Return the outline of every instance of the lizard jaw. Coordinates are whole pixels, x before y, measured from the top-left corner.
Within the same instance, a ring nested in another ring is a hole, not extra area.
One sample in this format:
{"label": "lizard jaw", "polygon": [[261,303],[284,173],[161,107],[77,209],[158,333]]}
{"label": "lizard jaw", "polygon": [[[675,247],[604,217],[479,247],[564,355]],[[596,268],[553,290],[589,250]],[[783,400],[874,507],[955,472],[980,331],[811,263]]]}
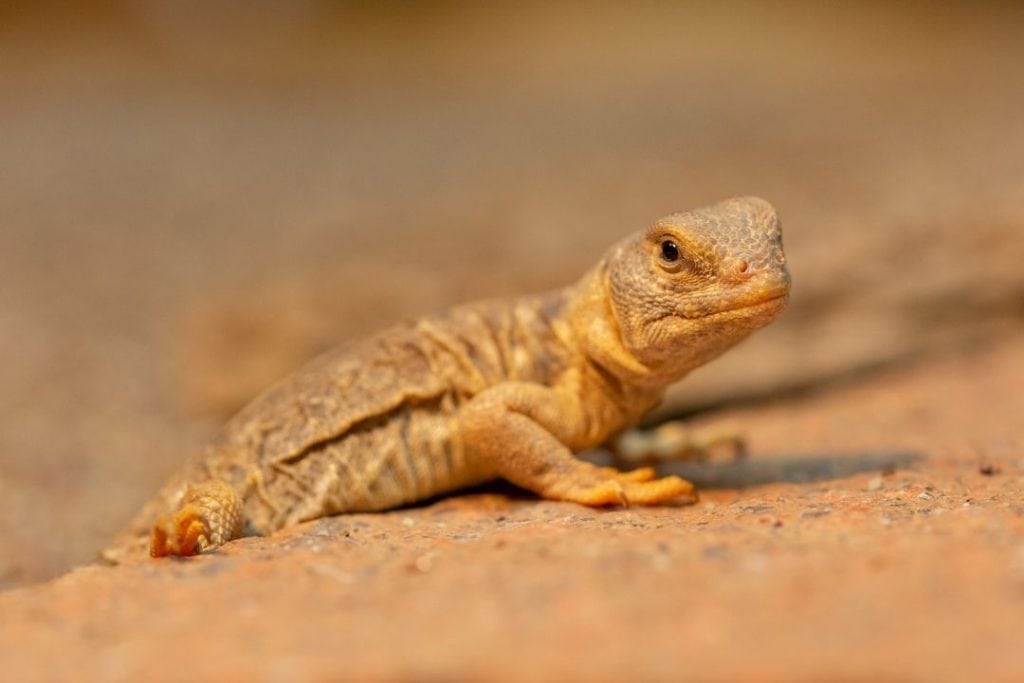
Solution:
{"label": "lizard jaw", "polygon": [[711,319],[719,315],[744,311],[754,312],[763,308],[766,310],[776,307],[780,312],[788,302],[788,290],[779,293],[775,293],[765,297],[759,298],[753,301],[748,300],[740,301],[734,306],[723,308],[712,313],[701,316],[697,319]]}
{"label": "lizard jaw", "polygon": [[743,297],[710,312],[678,310],[660,316],[658,320],[674,317],[690,321],[709,321],[741,312],[758,313],[763,309],[767,311],[776,308],[775,314],[783,309],[788,301],[789,291],[788,287],[779,287],[766,290],[759,290],[756,295]]}

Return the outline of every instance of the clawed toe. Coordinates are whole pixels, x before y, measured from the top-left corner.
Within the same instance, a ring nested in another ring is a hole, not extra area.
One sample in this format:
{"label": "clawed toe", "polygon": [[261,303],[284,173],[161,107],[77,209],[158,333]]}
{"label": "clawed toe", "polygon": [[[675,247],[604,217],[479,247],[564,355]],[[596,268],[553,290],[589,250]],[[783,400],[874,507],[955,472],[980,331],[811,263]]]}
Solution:
{"label": "clawed toe", "polygon": [[[695,502],[697,497],[694,487],[691,483],[676,476],[671,476],[658,479],[644,479],[648,473],[649,467],[634,472],[620,473],[617,477],[608,479],[593,485],[570,489],[559,498],[590,506],[625,505],[645,505],[656,504],[675,499],[681,499]],[[632,480],[627,478],[631,476],[637,477]]]}
{"label": "clawed toe", "polygon": [[150,541],[150,556],[161,557],[170,555],[191,556],[216,547],[239,536],[242,528],[242,518],[241,501],[236,491],[224,482],[210,480],[194,487],[190,487],[173,517],[164,517],[153,526]]}
{"label": "clawed toe", "polygon": [[643,467],[628,471],[622,471],[612,467],[605,467],[600,470],[601,474],[625,483],[630,482],[644,482],[652,480],[656,477],[656,473],[654,469],[650,467]]}
{"label": "clawed toe", "polygon": [[150,556],[155,557],[164,557],[169,555],[188,556],[199,554],[209,546],[209,532],[203,519],[193,509],[187,508],[180,511],[172,521],[165,518],[155,524],[151,534],[150,545]]}
{"label": "clawed toe", "polygon": [[570,489],[564,497],[567,500],[589,506],[624,505],[627,503],[623,484],[613,479],[608,479],[595,485]]}
{"label": "clawed toe", "polygon": [[627,484],[625,491],[627,500],[632,504],[645,505],[662,503],[670,500],[688,498],[690,502],[696,502],[697,495],[693,484],[675,475],[649,481]]}

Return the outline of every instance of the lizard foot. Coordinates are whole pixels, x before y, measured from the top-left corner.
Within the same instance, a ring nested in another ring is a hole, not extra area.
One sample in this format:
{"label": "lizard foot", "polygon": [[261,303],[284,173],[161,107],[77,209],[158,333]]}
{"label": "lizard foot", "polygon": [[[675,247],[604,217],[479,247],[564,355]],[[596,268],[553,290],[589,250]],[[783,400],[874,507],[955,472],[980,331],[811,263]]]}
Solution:
{"label": "lizard foot", "polygon": [[640,482],[633,482],[625,485],[625,497],[630,504],[647,505],[662,503],[669,500],[687,498],[690,503],[697,502],[697,494],[693,484],[677,476],[669,476],[663,478]]}
{"label": "lizard foot", "polygon": [[596,484],[585,486],[574,486],[568,489],[563,493],[553,496],[560,499],[593,507],[627,504],[624,484],[614,479],[608,479]]}
{"label": "lizard foot", "polygon": [[633,482],[644,482],[652,480],[656,477],[656,471],[651,467],[643,467],[629,471],[624,472],[613,467],[603,467],[599,469],[600,474],[605,475],[616,480],[624,483]]}
{"label": "lizard foot", "polygon": [[242,523],[242,503],[235,489],[222,481],[212,480],[188,488],[176,511],[158,520],[151,533],[150,544],[150,555],[157,558],[170,555],[187,556],[194,555],[216,547],[241,535]]}
{"label": "lizard foot", "polygon": [[610,444],[616,464],[623,466],[685,460],[704,462],[710,459],[713,453],[727,449],[737,461],[747,456],[747,443],[738,427],[730,422],[694,428],[681,421],[670,421],[648,430],[633,429],[623,432]]}
{"label": "lizard foot", "polygon": [[[643,505],[658,504],[672,499],[686,497],[691,502],[696,502],[697,496],[694,487],[691,483],[676,476],[670,476],[658,479],[629,479],[621,476],[602,481],[593,485],[572,487],[556,497],[589,506],[625,505],[634,504]],[[617,473],[626,477],[633,473]],[[640,474],[646,475],[647,471]]]}

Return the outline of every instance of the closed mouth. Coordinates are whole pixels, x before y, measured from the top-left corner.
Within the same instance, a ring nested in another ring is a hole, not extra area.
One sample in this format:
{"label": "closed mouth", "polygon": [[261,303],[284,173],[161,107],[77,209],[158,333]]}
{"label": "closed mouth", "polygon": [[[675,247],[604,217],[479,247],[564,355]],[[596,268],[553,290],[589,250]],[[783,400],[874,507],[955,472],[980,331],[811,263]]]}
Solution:
{"label": "closed mouth", "polygon": [[675,317],[690,320],[706,320],[736,312],[745,311],[753,313],[760,309],[769,310],[776,307],[781,309],[788,300],[789,292],[788,288],[769,289],[769,293],[758,298],[746,298],[737,300],[730,305],[711,312],[699,315],[687,315],[681,311],[676,311],[659,316],[658,320],[671,317]]}
{"label": "closed mouth", "polygon": [[742,302],[735,306],[727,308],[721,309],[718,313],[728,312],[749,309],[776,303],[785,303],[785,300],[788,299],[788,291],[784,291],[760,299],[752,302]]}
{"label": "closed mouth", "polygon": [[753,312],[762,309],[766,310],[775,307],[780,308],[785,305],[789,294],[788,290],[785,290],[754,300],[747,299],[736,302],[736,304],[704,315],[696,317],[692,319],[710,319],[727,314],[742,311]]}

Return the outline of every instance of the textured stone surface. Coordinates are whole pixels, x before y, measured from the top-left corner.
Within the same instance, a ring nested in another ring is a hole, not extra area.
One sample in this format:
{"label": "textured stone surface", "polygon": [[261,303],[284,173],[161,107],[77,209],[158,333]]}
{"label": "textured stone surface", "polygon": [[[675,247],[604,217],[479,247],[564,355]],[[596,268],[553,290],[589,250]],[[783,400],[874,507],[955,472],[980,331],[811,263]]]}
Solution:
{"label": "textured stone surface", "polygon": [[1024,338],[965,358],[951,358],[811,396],[713,416],[742,421],[755,448],[751,461],[685,467],[708,486],[696,507],[605,510],[534,500],[506,489],[473,493],[406,510],[323,519],[266,539],[238,540],[215,554],[182,561],[142,561],[115,568],[85,567],[49,583],[0,594],[0,657],[11,680],[567,680],[950,680],[1019,680],[1024,664],[1024,436],[1016,419],[1024,410],[1018,379],[1024,375]]}

